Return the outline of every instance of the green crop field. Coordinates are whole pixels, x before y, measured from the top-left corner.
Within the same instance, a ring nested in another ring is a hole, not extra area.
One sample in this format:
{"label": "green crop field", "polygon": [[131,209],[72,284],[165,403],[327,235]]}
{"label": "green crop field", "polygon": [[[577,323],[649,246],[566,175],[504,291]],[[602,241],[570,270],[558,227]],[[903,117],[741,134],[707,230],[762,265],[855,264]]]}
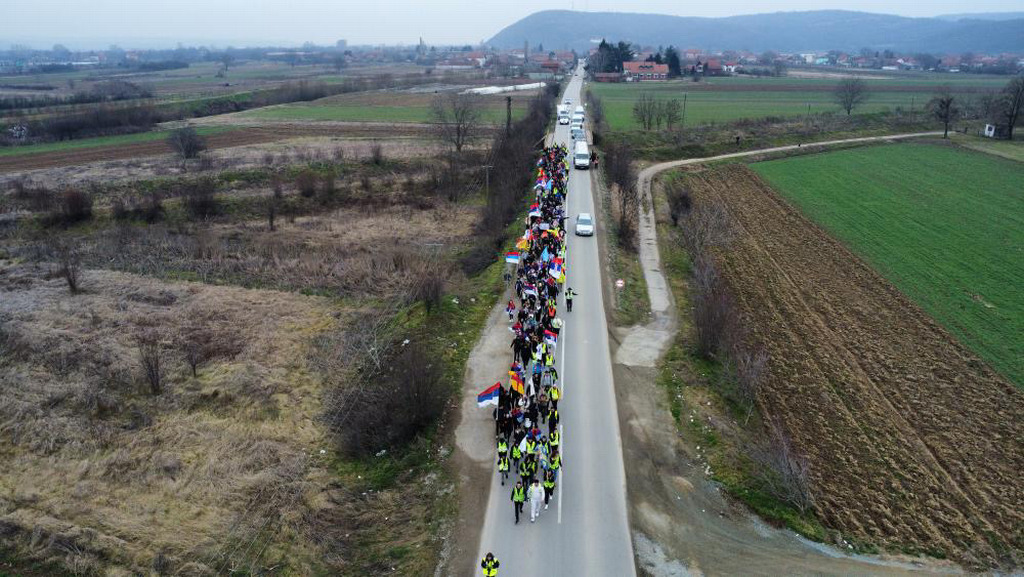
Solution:
{"label": "green crop field", "polygon": [[[327,98],[307,103],[299,103],[263,108],[241,113],[246,116],[272,120],[325,121],[378,122],[397,122],[420,123],[430,122],[433,94],[399,92],[393,93],[372,92],[346,94]],[[481,119],[484,123],[496,124],[504,123],[506,116],[505,95],[482,96]],[[512,110],[514,120],[524,115],[532,95],[528,93],[514,93]]]}
{"label": "green crop field", "polygon": [[[0,157],[27,155],[42,153],[59,152],[107,146],[126,145],[162,140],[168,137],[169,131],[154,131],[132,134],[80,139],[32,145],[0,148]],[[201,135],[206,136],[230,131],[236,129],[233,127],[201,127],[196,130]]]}
{"label": "green crop field", "polygon": [[772,187],[868,262],[951,333],[1019,387],[1024,387],[1024,174],[1024,164],[951,146],[920,144],[899,144],[860,148],[758,163],[751,165]]}
{"label": "green crop field", "polygon": [[[677,99],[681,102],[686,101],[684,124],[688,125],[772,116],[792,116],[811,113],[842,112],[830,93],[838,81],[833,79],[781,77],[777,78],[723,77],[708,79],[699,83],[684,81],[609,84],[593,83],[588,86],[603,102],[610,130],[637,130],[638,126],[632,115],[633,102],[644,92],[658,99]],[[951,77],[947,76],[949,81],[943,82],[930,78],[866,80],[870,95],[865,103],[854,110],[854,114],[888,111],[900,108],[907,110],[921,110],[941,86],[948,84],[955,93],[966,94],[972,92],[997,90],[1007,83],[1005,78],[979,77],[973,78]]]}

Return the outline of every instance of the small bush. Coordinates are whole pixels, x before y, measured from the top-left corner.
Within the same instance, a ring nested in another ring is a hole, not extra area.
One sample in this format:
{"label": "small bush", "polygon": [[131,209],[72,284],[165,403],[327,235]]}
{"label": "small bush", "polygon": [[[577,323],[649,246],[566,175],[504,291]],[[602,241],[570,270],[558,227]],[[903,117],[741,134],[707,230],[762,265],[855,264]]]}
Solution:
{"label": "small bush", "polygon": [[60,276],[64,279],[71,293],[77,293],[79,289],[80,267],[80,256],[77,249],[72,245],[70,241],[62,240],[57,243],[54,248],[55,256],[58,263]]}
{"label": "small bush", "polygon": [[316,194],[318,178],[316,173],[311,170],[307,169],[298,173],[295,178],[295,185],[301,195],[306,198],[311,198]]}
{"label": "small bush", "polygon": [[190,216],[198,219],[211,217],[217,214],[219,207],[215,194],[216,184],[211,178],[202,178],[201,179],[183,184],[180,189],[185,209]]}
{"label": "small bush", "polygon": [[370,152],[370,156],[372,164],[379,166],[383,165],[385,161],[385,157],[382,145],[376,142],[375,144],[371,146]]}
{"label": "small bush", "polygon": [[162,393],[162,386],[161,345],[158,334],[154,331],[141,331],[136,334],[135,341],[143,377],[152,395],[158,395]]}
{"label": "small bush", "polygon": [[92,218],[93,199],[89,193],[76,189],[67,189],[60,194],[57,205],[47,219],[50,224],[59,224],[65,226],[72,225]]}

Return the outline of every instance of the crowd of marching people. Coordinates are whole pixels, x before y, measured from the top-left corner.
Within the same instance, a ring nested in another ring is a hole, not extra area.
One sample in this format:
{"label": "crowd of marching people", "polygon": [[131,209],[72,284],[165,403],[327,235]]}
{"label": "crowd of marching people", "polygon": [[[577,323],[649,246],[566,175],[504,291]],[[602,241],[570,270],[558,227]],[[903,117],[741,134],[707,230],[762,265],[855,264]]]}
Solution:
{"label": "crowd of marching people", "polygon": [[561,433],[559,427],[559,403],[561,392],[558,373],[555,364],[555,352],[564,321],[557,315],[557,300],[566,279],[565,199],[568,172],[566,147],[554,146],[545,149],[537,164],[537,176],[534,188],[535,200],[527,217],[527,230],[517,244],[518,253],[508,261],[516,264],[514,296],[506,308],[514,337],[512,341],[513,360],[509,372],[509,394],[501,397],[496,412],[497,468],[503,484],[513,475],[519,475],[510,491],[517,524],[528,500],[531,523],[540,515],[541,506],[546,509],[554,495],[559,473],[563,464]]}
{"label": "crowd of marching people", "polygon": [[[516,245],[517,250],[506,254],[506,261],[514,265],[514,293],[505,310],[514,336],[511,344],[512,354],[507,391],[497,384],[477,397],[483,406],[485,399],[497,404],[495,411],[497,469],[502,485],[510,483],[515,522],[518,523],[528,502],[530,519],[533,523],[554,497],[560,471],[564,463],[562,453],[563,442],[559,425],[559,405],[562,395],[558,372],[555,365],[556,351],[564,320],[558,316],[558,298],[566,284],[566,223],[565,203],[568,172],[568,150],[563,146],[546,147],[536,165],[535,198],[526,220],[527,229]],[[564,290],[567,311],[571,309],[572,290]]]}

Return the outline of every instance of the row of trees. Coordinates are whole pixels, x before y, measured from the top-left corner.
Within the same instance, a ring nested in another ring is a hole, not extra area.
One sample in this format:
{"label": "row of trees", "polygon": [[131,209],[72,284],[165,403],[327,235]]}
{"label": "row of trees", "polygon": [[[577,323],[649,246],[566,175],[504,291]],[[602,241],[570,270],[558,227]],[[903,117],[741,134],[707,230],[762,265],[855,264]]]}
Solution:
{"label": "row of trees", "polygon": [[[1006,126],[1008,138],[1012,139],[1014,127],[1021,123],[1021,111],[1024,106],[1024,76],[1018,76],[1008,82],[1001,92],[983,94],[975,104],[975,113],[981,118],[996,124]],[[936,119],[943,123],[946,137],[951,125],[965,114],[966,108],[947,86],[934,96],[925,107]],[[869,91],[866,82],[858,78],[849,78],[839,82],[833,92],[834,99],[848,115],[869,98]]]}
{"label": "row of trees", "polygon": [[649,93],[644,93],[635,101],[632,112],[634,119],[644,130],[661,129],[663,125],[667,130],[671,130],[682,120],[682,105],[678,99],[659,100],[654,98]]}

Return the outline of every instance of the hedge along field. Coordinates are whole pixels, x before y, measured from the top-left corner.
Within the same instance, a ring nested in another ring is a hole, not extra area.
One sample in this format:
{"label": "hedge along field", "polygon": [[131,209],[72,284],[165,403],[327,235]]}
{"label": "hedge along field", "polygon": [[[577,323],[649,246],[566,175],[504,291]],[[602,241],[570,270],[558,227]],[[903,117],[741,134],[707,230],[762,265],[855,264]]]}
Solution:
{"label": "hedge along field", "polygon": [[[842,113],[831,92],[838,81],[832,79],[721,77],[707,79],[700,82],[680,81],[637,83],[592,83],[587,86],[604,102],[606,118],[611,130],[639,130],[632,116],[633,103],[644,92],[657,99],[678,99],[681,103],[686,93],[685,125],[730,121],[745,118],[760,118],[768,116],[793,116],[802,114],[827,112]],[[869,92],[867,102],[853,110],[855,114],[889,111],[894,109],[921,110],[943,83],[936,81],[888,79],[884,80],[866,80]],[[1007,82],[1006,78],[995,81],[988,77],[979,77],[971,82],[963,81],[950,85],[954,93],[968,93],[1000,89]]]}
{"label": "hedge along field", "polygon": [[955,336],[1015,384],[1024,389],[1024,239],[1024,164],[954,147],[924,144],[895,144],[832,152],[752,164],[752,168],[770,183],[773,188],[872,265]]}
{"label": "hedge along field", "polygon": [[[431,93],[418,93],[402,92],[392,93],[371,92],[347,94],[330,97],[311,102],[290,104],[257,109],[241,114],[248,116],[270,120],[371,122],[395,122],[426,123],[431,121],[431,105],[435,95]],[[506,94],[481,96],[481,121],[490,124],[504,124],[506,117]],[[515,121],[524,116],[529,102],[535,95],[531,92],[508,93],[512,98],[512,116]]]}

